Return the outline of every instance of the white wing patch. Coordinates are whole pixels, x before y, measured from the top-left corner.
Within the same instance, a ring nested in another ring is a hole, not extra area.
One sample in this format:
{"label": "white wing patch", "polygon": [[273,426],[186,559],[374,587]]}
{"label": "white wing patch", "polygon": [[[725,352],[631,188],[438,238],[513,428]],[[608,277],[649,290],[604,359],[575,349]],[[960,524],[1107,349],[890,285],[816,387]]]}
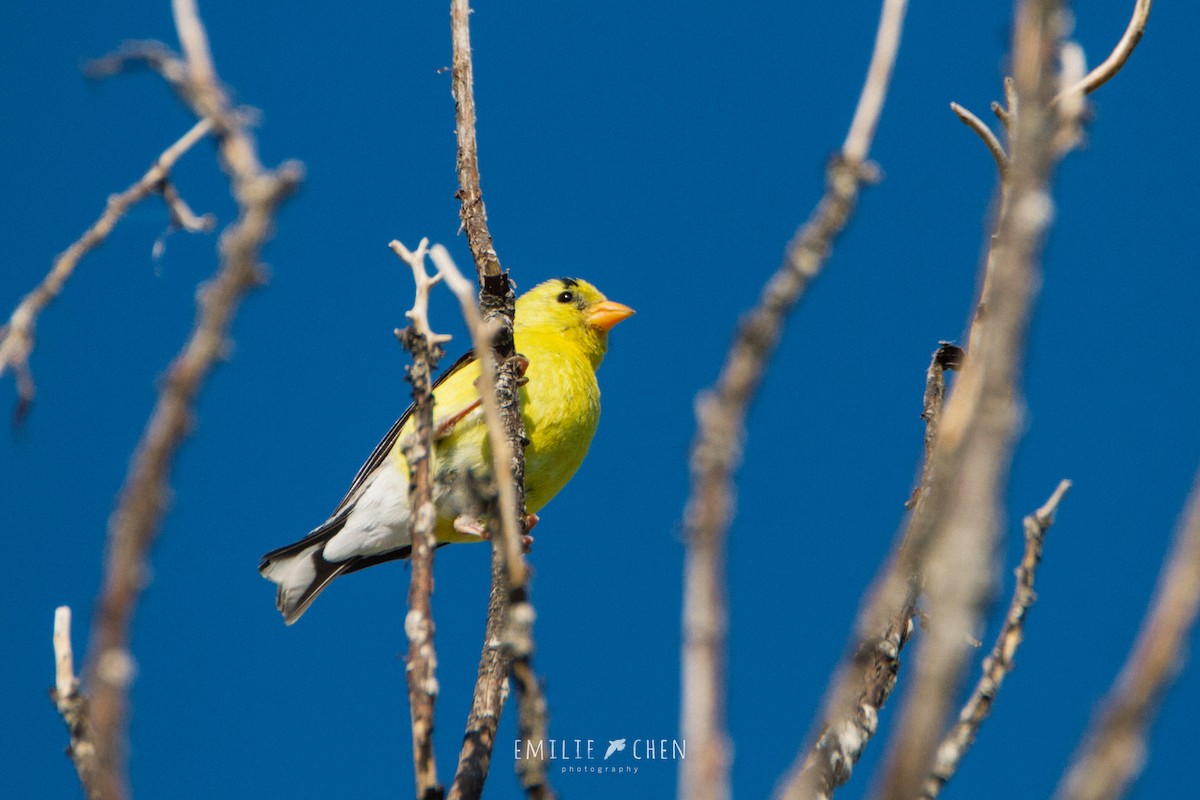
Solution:
{"label": "white wing patch", "polygon": [[408,480],[388,457],[366,481],[342,529],[329,540],[323,551],[324,558],[331,562],[340,562],[355,556],[369,556],[388,552],[410,544],[409,527],[409,493]]}

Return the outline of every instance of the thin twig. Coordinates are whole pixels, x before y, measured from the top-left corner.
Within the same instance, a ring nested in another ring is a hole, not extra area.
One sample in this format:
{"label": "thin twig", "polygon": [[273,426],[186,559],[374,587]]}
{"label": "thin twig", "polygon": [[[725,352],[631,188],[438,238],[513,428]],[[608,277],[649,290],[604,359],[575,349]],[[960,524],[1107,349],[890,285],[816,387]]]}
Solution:
{"label": "thin twig", "polygon": [[441,279],[440,272],[429,277],[425,268],[428,240],[423,238],[413,253],[396,240],[390,243],[391,249],[411,267],[416,290],[413,308],[406,313],[411,325],[395,334],[414,359],[406,377],[412,385],[414,435],[402,441],[403,453],[411,474],[410,501],[412,512],[410,565],[411,572],[405,630],[409,643],[406,671],[412,725],[414,774],[417,800],[441,800],[445,790],[438,780],[433,738],[436,699],[438,694],[437,657],[434,641],[435,627],[431,601],[434,586],[433,561],[437,545],[431,462],[433,450],[433,415],[432,374],[444,352],[441,345],[451,337],[433,333],[428,320],[428,301],[430,289]]}
{"label": "thin twig", "polygon": [[495,278],[503,274],[487,224],[487,215],[481,189],[476,132],[476,111],[473,90],[473,69],[470,39],[469,19],[470,11],[468,0],[451,0],[452,64],[452,94],[456,102],[457,170],[460,187],[457,197],[461,200],[460,217],[474,260],[481,284],[484,278]]}
{"label": "thin twig", "polygon": [[235,114],[213,71],[204,30],[191,0],[174,0],[175,21],[187,56],[188,88],[184,96],[194,101],[193,112],[211,123],[223,168],[229,175],[240,216],[224,231],[219,244],[220,264],[214,278],[198,292],[196,320],[191,334],[164,377],[158,399],[137,448],[109,526],[108,550],[89,650],[86,682],[98,753],[100,793],[109,800],[120,800],[128,795],[124,747],[128,713],[128,688],[134,670],[129,644],[132,619],[148,573],[147,556],[159,530],[168,503],[170,474],[176,452],[191,430],[194,402],[208,374],[228,351],[228,332],[242,298],[263,280],[259,263],[260,250],[271,235],[276,208],[299,187],[303,169],[297,162],[287,162],[273,172],[262,168],[253,142]]}
{"label": "thin twig", "polygon": [[1059,503],[1071,484],[1064,479],[1044,505],[1024,518],[1025,548],[1021,563],[1016,570],[1016,584],[1005,619],[989,656],[983,660],[981,677],[961,711],[957,722],[943,738],[937,750],[936,760],[920,796],[921,800],[933,800],[957,770],[968,749],[973,745],[980,728],[990,713],[993,703],[1006,676],[1014,667],[1015,654],[1024,637],[1024,625],[1029,611],[1036,599],[1034,588],[1035,572],[1041,560],[1045,536],[1053,522]]}
{"label": "thin twig", "polygon": [[1200,476],[1198,472],[1170,554],[1161,570],[1152,605],[1148,610],[1135,643],[1119,675],[1102,704],[1057,791],[1056,800],[1114,800],[1124,795],[1148,758],[1147,732],[1163,695],[1183,667],[1189,637],[1200,609]]}
{"label": "thin twig", "polygon": [[1054,102],[1060,102],[1063,97],[1075,93],[1090,94],[1114,77],[1123,67],[1141,40],[1151,11],[1152,0],[1136,0],[1132,16],[1123,35],[1108,57],[1078,82],[1063,91],[1055,98]]}
{"label": "thin twig", "polygon": [[989,126],[970,111],[957,103],[951,102],[949,106],[959,119],[978,135],[985,144],[995,161],[1002,180],[1006,177],[1009,164],[1008,157],[1001,143]]}
{"label": "thin twig", "polygon": [[[839,673],[840,691],[855,692],[844,707],[854,710],[836,721],[827,716],[811,750],[802,753],[786,778],[779,796],[788,799],[815,796],[827,797],[848,780],[866,745],[877,731],[879,713],[895,688],[900,662],[899,658],[912,633],[917,601],[920,595],[920,583],[914,578],[904,586],[904,594],[895,611],[885,622],[882,635],[861,637],[857,642],[852,661]],[[924,501],[929,491],[931,461],[939,430],[946,390],[945,371],[961,369],[964,354],[960,347],[942,341],[932,357],[927,373],[921,416],[926,423],[923,461],[919,482],[905,507],[916,508]]]}
{"label": "thin twig", "polygon": [[899,48],[908,0],[884,0],[867,74],[848,133],[841,150],[841,157],[848,161],[862,163],[867,159],[884,106]]}
{"label": "thin twig", "polygon": [[[534,608],[528,599],[526,584],[528,573],[521,551],[521,532],[516,525],[515,506],[506,506],[506,497],[511,504],[516,496],[513,474],[505,466],[511,463],[512,451],[496,396],[496,367],[489,345],[490,338],[476,302],[474,284],[463,277],[444,247],[435,244],[429,254],[447,285],[459,300],[480,364],[479,389],[493,455],[494,469],[501,508],[501,527],[506,529],[495,546],[501,553],[508,600],[502,632],[503,644],[518,691],[518,741],[542,742],[546,737],[546,703],[538,680],[532,669]],[[548,800],[555,796],[550,785],[543,758],[525,757],[517,761],[518,774],[528,797]]]}
{"label": "thin twig", "polygon": [[185,207],[167,177],[179,158],[212,131],[211,121],[202,119],[160,155],[145,174],[122,192],[109,197],[105,209],[97,220],[69,247],[55,261],[46,277],[21,300],[0,332],[0,377],[8,369],[12,370],[18,382],[18,400],[15,415],[18,419],[27,413],[34,399],[35,387],[28,361],[35,344],[35,329],[38,316],[60,293],[80,261],[87,253],[103,244],[117,223],[130,208],[156,192],[161,192],[173,216],[177,214],[176,208]]}
{"label": "thin twig", "polygon": [[898,46],[907,1],[884,0],[867,77],[844,146],[828,167],[825,192],[813,214],[790,242],[783,261],[761,292],[758,304],[740,322],[716,385],[697,398],[697,429],[691,453],[691,488],[684,515],[686,549],[684,587],[681,728],[695,755],[679,763],[679,797],[683,800],[721,800],[730,796],[731,749],[726,726],[726,645],[728,621],[725,567],[726,538],[733,513],[733,478],[741,458],[746,412],[779,339],[786,318],[825,263],[832,243],[848,223],[863,185],[876,175],[866,160],[883,105]]}
{"label": "thin twig", "polygon": [[94,732],[91,726],[87,699],[80,691],[79,682],[75,674],[71,635],[71,609],[67,606],[60,606],[55,611],[53,635],[53,644],[55,656],[55,686],[51,691],[51,697],[68,728],[70,740],[67,753],[75,765],[79,779],[89,800],[98,800],[101,796],[97,789],[97,752]]}

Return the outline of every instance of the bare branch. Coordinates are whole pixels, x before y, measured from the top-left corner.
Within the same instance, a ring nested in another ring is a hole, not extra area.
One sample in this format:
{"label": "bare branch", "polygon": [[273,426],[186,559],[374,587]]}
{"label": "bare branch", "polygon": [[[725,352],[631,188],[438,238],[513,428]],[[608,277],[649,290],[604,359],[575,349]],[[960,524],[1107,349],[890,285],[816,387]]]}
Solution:
{"label": "bare branch", "polygon": [[[489,345],[490,338],[476,302],[474,285],[463,277],[444,247],[435,244],[430,255],[447,285],[459,300],[481,366],[479,388],[491,447],[501,509],[500,517],[502,534],[494,545],[501,553],[508,603],[503,630],[503,641],[518,691],[518,734],[521,741],[545,741],[547,729],[547,715],[545,699],[532,666],[533,643],[532,628],[536,614],[527,594],[528,571],[521,552],[522,531],[517,525],[515,479],[507,465],[511,464],[513,451],[496,393],[496,367]],[[518,774],[528,797],[548,800],[556,796],[549,783],[544,758],[527,758],[518,760]]]}
{"label": "bare branch", "polygon": [[953,102],[949,104],[951,109],[961,121],[974,131],[982,140],[994,159],[1002,180],[1006,177],[1009,164],[1008,157],[997,137],[988,125],[966,108]]}
{"label": "bare branch", "polygon": [[186,93],[188,81],[188,69],[185,61],[164,44],[153,40],[139,40],[124,43],[115,51],[88,63],[85,67],[85,75],[94,80],[100,80],[136,68],[144,68],[157,73],[166,81],[171,88],[181,95]]}
{"label": "bare branch", "polygon": [[453,54],[452,67],[452,92],[456,105],[457,169],[460,187],[457,195],[461,202],[460,217],[476,266],[481,286],[485,286],[484,278],[497,278],[503,274],[487,224],[487,216],[481,190],[476,135],[476,112],[473,91],[473,70],[469,26],[470,9],[468,0],[451,0],[451,19]]}
{"label": "bare branch", "polygon": [[1055,98],[1055,102],[1060,102],[1064,97],[1074,93],[1090,94],[1114,77],[1123,67],[1139,43],[1144,33],[1152,5],[1152,0],[1135,0],[1135,5],[1131,19],[1123,35],[1107,58],[1083,78],[1063,91]]}
{"label": "bare branch", "polygon": [[1012,160],[1009,172],[1008,202],[998,222],[993,267],[979,304],[987,303],[987,312],[975,329],[963,372],[949,400],[934,455],[929,502],[916,510],[913,535],[929,539],[927,556],[913,565],[924,580],[930,615],[929,634],[922,643],[911,693],[907,694],[879,788],[881,798],[908,800],[920,792],[946,725],[950,704],[963,676],[972,642],[993,584],[991,562],[1000,526],[1001,500],[1018,431],[1020,370],[1039,271],[1041,250],[1054,209],[1048,190],[1056,156],[1055,142],[1061,121],[1049,108],[1057,84],[1056,61],[1064,15],[1055,0],[1029,0],[1018,5],[1014,41],[1015,86],[1020,110],[1013,119]]}
{"label": "bare branch", "polygon": [[851,125],[841,150],[842,158],[852,162],[863,162],[867,159],[887,94],[900,43],[906,9],[907,0],[884,0],[867,76],[857,104]]}
{"label": "bare branch", "polygon": [[[835,722],[826,721],[810,751],[801,755],[785,780],[779,796],[788,799],[816,796],[827,797],[848,780],[866,745],[876,732],[879,713],[895,688],[900,662],[900,654],[911,636],[921,585],[914,577],[904,588],[905,592],[895,612],[886,621],[882,636],[862,638],[857,644],[852,663],[845,666],[839,676],[842,690],[856,692],[847,705],[854,712]],[[930,466],[940,424],[946,388],[945,371],[961,369],[964,353],[959,347],[942,341],[932,357],[926,376],[922,416],[926,423],[924,459],[920,481],[905,507],[914,509],[927,497],[930,481]]]}
{"label": "bare branch", "polygon": [[[500,497],[502,537],[494,546],[503,551],[503,565],[495,565],[494,576],[503,568],[510,607],[504,613],[504,642],[511,651],[513,672],[518,684],[518,733],[527,739],[544,740],[546,733],[546,704],[531,666],[533,610],[527,599],[527,573],[519,546],[526,527],[524,446],[527,440],[520,408],[519,387],[524,373],[513,342],[515,296],[506,272],[502,270],[488,226],[479,173],[469,27],[469,0],[451,0],[452,57],[452,93],[456,101],[457,165],[461,205],[460,216],[476,268],[479,285],[479,308],[490,337],[474,342],[484,375],[491,369],[482,357],[493,350],[499,363],[493,385],[480,386],[486,414],[493,398],[506,445],[501,450],[491,418],[489,424]],[[521,759],[517,766],[521,781],[529,797],[554,797],[541,759]],[[480,724],[495,720],[499,716],[475,719],[474,712],[483,697],[496,697],[496,689],[477,682],[476,695],[460,762],[460,776],[468,748],[477,753],[480,743],[494,739],[494,733],[473,740],[471,732]],[[442,270],[469,317],[461,284],[453,283],[449,273]],[[486,666],[498,666],[485,646],[479,671],[482,680]],[[457,775],[450,796],[467,788]],[[488,630],[493,628],[490,606]],[[502,681],[505,675],[498,671],[494,676]],[[443,249],[442,260],[452,263]],[[433,257],[441,268],[435,246]],[[470,313],[478,313],[472,300]]]}
{"label": "bare branch", "polygon": [[89,716],[87,699],[79,690],[79,682],[75,675],[71,635],[71,608],[61,605],[55,610],[53,640],[56,669],[55,687],[51,691],[51,697],[68,728],[70,742],[67,752],[75,765],[79,779],[89,800],[98,800],[102,797],[97,783],[97,750]]}
{"label": "bare branch", "polygon": [[438,780],[433,740],[436,701],[439,689],[437,678],[437,656],[434,642],[435,626],[431,602],[434,584],[433,561],[437,544],[431,463],[433,448],[433,415],[432,374],[444,352],[440,345],[451,337],[432,333],[427,315],[429,290],[440,280],[440,273],[430,277],[424,269],[429,240],[423,238],[413,253],[396,240],[389,247],[411,267],[416,290],[413,308],[406,313],[412,324],[395,334],[414,359],[406,377],[412,385],[414,434],[400,443],[411,475],[410,505],[413,510],[411,527],[410,584],[405,629],[409,644],[406,670],[412,726],[414,772],[417,800],[441,800],[445,792]]}
{"label": "bare branch", "polygon": [[182,203],[168,179],[170,171],[181,156],[211,131],[211,123],[203,118],[177,141],[163,152],[145,174],[122,192],[109,197],[104,212],[73,244],[56,259],[49,273],[17,306],[0,332],[0,377],[8,369],[12,370],[18,381],[18,402],[16,414],[18,418],[27,412],[34,398],[35,388],[28,362],[35,344],[35,329],[38,316],[60,293],[80,261],[87,253],[103,244],[115,226],[129,209],[155,192],[161,192],[173,215]]}
{"label": "bare branch", "polygon": [[1145,763],[1148,754],[1147,731],[1163,695],[1178,674],[1185,659],[1188,639],[1200,608],[1200,476],[1198,472],[1170,554],[1160,574],[1153,602],[1148,610],[1135,643],[1115,683],[1104,700],[1057,791],[1057,800],[1113,800],[1123,797]]}
{"label": "bare branch", "polygon": [[983,660],[981,677],[960,713],[957,722],[943,738],[937,750],[936,760],[920,796],[921,800],[933,800],[956,771],[968,749],[973,745],[980,728],[990,712],[996,696],[1007,674],[1013,669],[1015,654],[1023,639],[1026,616],[1035,601],[1034,577],[1042,556],[1044,538],[1053,522],[1058,505],[1071,484],[1064,479],[1041,508],[1024,518],[1025,548],[1022,560],[1016,571],[1016,586],[1003,624],[989,656]]}
{"label": "bare branch", "polygon": [[188,57],[188,85],[184,96],[194,102],[193,110],[211,125],[224,169],[229,175],[240,216],[220,237],[220,265],[213,279],[198,292],[196,320],[192,332],[163,379],[158,399],[139,443],[109,526],[108,552],[88,656],[87,685],[98,756],[99,790],[107,800],[120,800],[128,795],[124,747],[128,713],[128,687],[134,671],[129,643],[132,618],[148,572],[147,555],[157,535],[168,502],[170,473],[175,453],[191,429],[194,402],[207,376],[228,350],[228,331],[243,297],[262,281],[258,254],[272,232],[274,216],[279,204],[295,191],[302,177],[302,166],[289,161],[273,172],[262,169],[255,147],[216,81],[202,25],[190,0],[174,0],[176,23]]}
{"label": "bare branch", "polygon": [[[928,468],[928,490],[919,495],[900,548],[861,612],[852,649],[857,659],[840,670],[827,697],[821,738],[810,756],[795,768],[783,795],[789,798],[827,797],[846,780],[871,732],[877,707],[863,704],[864,690],[877,684],[876,665],[889,663],[886,657],[863,659],[884,632],[894,633],[897,621],[913,603],[915,587],[926,586],[931,598],[931,638],[925,642],[915,690],[908,698],[881,787],[885,796],[911,798],[919,792],[949,712],[948,698],[962,674],[967,648],[990,587],[990,558],[999,522],[999,499],[1015,439],[1019,397],[1015,391],[1037,276],[1038,257],[1052,211],[1046,188],[1055,152],[1052,140],[1060,120],[1047,110],[1054,86],[1053,59],[1058,40],[1056,9],[1047,3],[1032,9],[1027,3],[1018,12],[1017,52],[1013,60],[1020,68],[1007,110],[998,113],[1010,129],[1014,146],[1004,198],[1011,196],[1015,206],[1003,201],[988,272],[981,297],[963,374],[950,397]],[[1032,107],[1029,113],[1016,113],[1025,103]]]}
{"label": "bare branch", "polygon": [[740,460],[746,412],[780,336],[785,319],[824,264],[832,244],[852,214],[862,185],[875,177],[875,170],[865,162],[882,107],[898,47],[906,0],[885,0],[867,77],[845,144],[828,168],[825,193],[814,212],[787,247],[784,261],[764,287],[757,306],[742,319],[715,387],[700,394],[697,403],[697,431],[691,452],[691,492],[685,508],[686,563],[685,568],[682,673],[682,731],[696,755],[680,763],[679,797],[684,800],[707,798],[719,800],[730,796],[730,746],[725,721],[727,613],[724,559],[728,526],[733,514],[733,476]]}
{"label": "bare branch", "polygon": [[481,797],[484,784],[487,779],[501,711],[507,699],[509,690],[507,678],[511,659],[511,652],[502,645],[509,600],[503,550],[493,541],[491,572],[491,585],[484,639],[472,701],[454,778],[448,794],[448,800],[477,800]]}

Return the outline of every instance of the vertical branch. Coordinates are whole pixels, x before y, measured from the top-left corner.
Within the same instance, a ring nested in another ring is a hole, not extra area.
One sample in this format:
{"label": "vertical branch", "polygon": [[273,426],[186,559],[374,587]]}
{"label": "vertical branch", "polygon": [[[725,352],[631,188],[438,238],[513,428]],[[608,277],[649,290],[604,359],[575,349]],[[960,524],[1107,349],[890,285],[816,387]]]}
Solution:
{"label": "vertical branch", "polygon": [[[512,462],[512,449],[496,390],[499,377],[493,355],[488,346],[488,327],[477,308],[473,284],[465,279],[443,246],[434,245],[430,255],[449,287],[459,300],[480,364],[480,394],[491,447],[502,513],[501,526],[506,529],[500,542],[494,543],[493,568],[493,600],[500,585],[507,610],[496,615],[505,656],[498,660],[489,652],[493,630],[493,606],[489,605],[488,636],[481,662],[481,677],[484,662],[511,668],[518,689],[518,740],[542,742],[547,736],[547,713],[545,700],[532,666],[534,609],[527,596],[527,572],[520,549],[520,532],[515,525],[515,508],[505,507],[505,498],[517,498],[515,477],[503,466]],[[548,800],[555,798],[542,758],[521,758],[518,762],[518,774],[528,797]],[[478,751],[480,740],[471,738],[470,732],[476,729],[474,703],[464,750]],[[455,799],[459,780],[457,775],[450,796]],[[491,697],[494,689],[484,686],[484,696]],[[481,685],[477,682],[477,701]],[[494,729],[488,734],[494,740]]]}
{"label": "vertical branch", "polygon": [[[501,267],[488,226],[479,173],[468,0],[451,0],[452,56],[452,91],[456,104],[457,166],[462,223],[476,267],[482,323],[476,328],[490,331],[490,341],[478,340],[475,346],[483,374],[487,374],[484,351],[493,351],[498,362],[493,386],[481,386],[485,411],[492,396],[497,404],[495,429],[490,421],[488,430],[505,435],[492,437],[501,512],[500,535],[492,546],[502,552],[494,555],[493,598],[497,595],[497,578],[502,570],[505,574],[507,604],[490,605],[486,636],[502,629],[518,689],[518,731],[524,739],[541,740],[546,737],[546,708],[540,685],[532,668],[534,610],[528,599],[527,570],[521,552],[521,539],[526,529],[524,448],[527,441],[520,406],[519,390],[523,370],[512,339],[516,297],[507,273]],[[485,708],[484,699],[501,697],[497,687],[483,682],[485,666],[489,681],[502,682],[506,678],[508,659],[496,659],[489,650],[490,640],[485,643],[475,697],[467,726],[468,737],[460,758],[460,772],[469,747],[477,757],[480,746],[494,739],[494,726],[489,733],[485,728],[498,722],[500,708],[477,717],[476,710]],[[540,759],[521,759],[519,766],[520,779],[529,797],[554,797]],[[466,788],[456,775],[452,797]],[[472,737],[470,731],[480,731],[479,737]]]}
{"label": "vertical branch", "polygon": [[220,264],[215,275],[198,293],[196,319],[190,335],[164,376],[158,398],[136,450],[109,527],[108,548],[89,650],[85,682],[90,695],[89,706],[97,751],[96,792],[107,800],[119,800],[129,795],[124,747],[128,716],[128,687],[134,671],[129,638],[133,615],[148,573],[147,555],[157,535],[167,506],[169,477],[175,454],[192,427],[194,401],[209,373],[228,350],[228,332],[242,298],[262,281],[258,253],[271,234],[276,209],[299,185],[303,169],[292,161],[271,172],[260,165],[253,143],[229,105],[213,71],[204,32],[192,1],[174,0],[176,24],[188,56],[185,96],[198,116],[210,120],[223,167],[229,175],[239,210],[239,218],[224,231],[219,245]]}
{"label": "vertical branch", "polygon": [[508,600],[508,593],[502,549],[493,543],[491,566],[491,585],[484,638],[472,703],[453,781],[448,794],[448,800],[477,800],[481,797],[484,784],[487,779],[501,711],[508,696],[508,673],[512,655],[503,646],[504,625]]}
{"label": "vertical branch", "polygon": [[1200,609],[1200,476],[1198,472],[1170,554],[1161,571],[1155,595],[1131,652],[1056,792],[1057,800],[1116,800],[1124,795],[1148,757],[1147,731],[1162,696],[1180,670],[1186,654],[1187,641]]}
{"label": "vertical branch", "polygon": [[957,722],[943,738],[938,748],[934,765],[919,796],[919,800],[934,800],[956,771],[967,751],[973,744],[980,728],[988,716],[1004,679],[1013,668],[1015,655],[1024,637],[1024,626],[1029,610],[1035,602],[1034,577],[1042,556],[1044,540],[1063,496],[1072,484],[1064,479],[1044,505],[1024,519],[1025,548],[1021,563],[1016,570],[1016,586],[1003,624],[989,656],[984,659],[981,677],[961,711]]}
{"label": "vertical branch", "polygon": [[395,334],[414,360],[405,377],[412,384],[414,435],[400,443],[411,474],[410,506],[413,510],[411,531],[410,582],[405,630],[409,643],[406,671],[412,727],[414,772],[417,800],[441,800],[445,791],[438,781],[433,739],[436,700],[439,689],[436,675],[437,657],[434,642],[435,626],[431,603],[434,586],[433,561],[437,543],[435,530],[436,516],[431,465],[433,450],[433,413],[432,374],[444,352],[441,345],[451,337],[433,333],[427,317],[429,291],[440,279],[439,273],[431,277],[424,271],[428,240],[422,239],[415,252],[410,252],[398,241],[391,242],[390,248],[411,267],[416,290],[413,308],[406,313],[411,325]]}
{"label": "vertical branch", "polygon": [[697,429],[691,453],[691,489],[684,514],[686,549],[685,562],[682,664],[682,731],[696,755],[680,763],[679,797],[683,800],[701,799],[721,800],[730,796],[730,747],[725,721],[727,613],[725,575],[726,538],[734,506],[733,476],[740,462],[746,413],[790,311],[823,266],[833,242],[848,222],[863,184],[875,176],[866,159],[885,97],[898,46],[906,0],[885,0],[868,74],[847,139],[827,170],[825,193],[814,212],[787,247],[784,261],[763,289],[758,304],[740,322],[716,385],[697,399]]}

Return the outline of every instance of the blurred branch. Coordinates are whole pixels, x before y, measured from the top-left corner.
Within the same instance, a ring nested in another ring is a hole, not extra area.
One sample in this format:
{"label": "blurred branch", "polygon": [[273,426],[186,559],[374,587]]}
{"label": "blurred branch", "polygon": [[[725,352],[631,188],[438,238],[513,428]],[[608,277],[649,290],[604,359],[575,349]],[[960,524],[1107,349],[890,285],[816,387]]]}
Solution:
{"label": "blurred branch", "polygon": [[988,310],[978,312],[962,376],[950,397],[934,455],[930,502],[914,516],[915,534],[930,541],[925,557],[914,565],[925,582],[930,618],[929,634],[922,643],[911,692],[906,695],[877,794],[890,800],[917,796],[930,770],[970,654],[970,646],[992,589],[992,561],[1000,526],[1002,497],[1018,432],[1021,363],[1040,270],[1041,250],[1053,216],[1049,187],[1062,130],[1076,122],[1057,115],[1050,106],[1058,82],[1057,65],[1065,15],[1055,0],[1028,0],[1017,7],[1012,63],[1019,114],[1009,108],[1013,144],[1006,197],[992,244],[991,266],[979,303]]}
{"label": "blurred branch", "polygon": [[411,325],[395,334],[414,360],[406,376],[412,386],[414,435],[400,444],[411,474],[410,506],[413,510],[411,531],[410,582],[405,630],[409,643],[406,671],[412,726],[414,772],[417,800],[441,800],[445,791],[438,781],[433,739],[436,700],[438,695],[437,656],[434,643],[435,625],[431,604],[433,588],[433,558],[437,545],[431,464],[433,448],[433,415],[432,374],[444,352],[441,345],[451,337],[432,332],[427,316],[429,291],[442,278],[439,272],[430,277],[424,269],[429,240],[423,238],[413,253],[396,240],[389,247],[411,267],[416,290],[413,308],[406,313]]}
{"label": "blurred branch", "polygon": [[[802,754],[787,776],[778,795],[786,800],[814,796],[827,797],[848,780],[866,745],[876,732],[879,712],[895,688],[899,667],[899,656],[911,636],[921,587],[914,577],[904,588],[904,594],[895,611],[885,622],[882,635],[875,637],[863,636],[857,643],[852,660],[838,675],[842,691],[855,692],[849,706],[854,711],[835,721],[827,717],[811,750]],[[946,389],[945,371],[961,369],[964,353],[959,347],[942,341],[932,357],[926,376],[922,416],[926,423],[924,460],[918,485],[905,506],[910,509],[918,506],[929,493],[930,461],[940,425]]]}
{"label": "blurred branch", "polygon": [[86,682],[97,756],[96,785],[98,794],[109,800],[128,797],[125,744],[128,715],[128,688],[133,676],[133,659],[129,646],[132,618],[148,574],[147,555],[157,535],[168,501],[168,482],[174,456],[192,426],[194,402],[208,374],[228,351],[228,331],[243,297],[262,281],[258,254],[271,233],[276,209],[298,186],[303,173],[300,164],[291,161],[270,172],[260,165],[253,143],[219,85],[209,57],[207,41],[193,1],[174,0],[175,21],[186,53],[186,93],[194,112],[211,126],[223,167],[229,175],[240,215],[224,232],[219,243],[220,264],[214,278],[198,291],[196,320],[190,336],[164,376],[158,398],[135,453],[109,527],[108,549],[87,661]]}
{"label": "blurred branch", "polygon": [[55,687],[51,691],[51,697],[68,728],[70,740],[67,753],[75,765],[80,782],[89,800],[97,800],[102,797],[97,780],[98,769],[95,735],[90,723],[87,699],[79,690],[79,682],[75,675],[71,635],[71,608],[61,605],[55,610],[53,637],[56,669]]}
{"label": "blurred branch", "polygon": [[1198,472],[1170,554],[1160,574],[1154,600],[1147,613],[1135,643],[1119,675],[1102,704],[1057,791],[1057,800],[1114,800],[1124,795],[1144,764],[1148,754],[1147,731],[1163,695],[1178,673],[1185,659],[1188,638],[1195,623],[1200,602],[1200,476]]}
{"label": "blurred branch", "polygon": [[122,192],[109,197],[104,212],[68,249],[58,256],[45,278],[23,298],[0,331],[0,377],[8,369],[12,370],[17,384],[18,398],[14,417],[19,420],[29,411],[35,395],[35,385],[28,362],[35,344],[35,329],[38,316],[60,293],[80,261],[87,253],[103,244],[115,226],[129,209],[155,192],[164,198],[173,219],[188,231],[205,230],[212,226],[205,219],[181,210],[187,208],[168,179],[169,173],[179,158],[212,131],[211,121],[203,118],[177,141],[163,152],[145,174]]}
{"label": "blurred branch", "polygon": [[1077,83],[1071,85],[1055,98],[1055,102],[1059,102],[1063,97],[1077,93],[1085,95],[1090,94],[1114,77],[1123,67],[1139,43],[1144,33],[1152,5],[1152,0],[1136,0],[1132,17],[1123,35],[1107,58]]}
{"label": "blurred branch", "polygon": [[1014,666],[1015,654],[1023,639],[1026,616],[1036,599],[1034,588],[1035,573],[1041,559],[1045,535],[1053,523],[1059,502],[1072,484],[1064,479],[1041,508],[1024,518],[1025,548],[1022,560],[1016,571],[1016,586],[1003,624],[988,658],[984,659],[981,677],[960,713],[958,721],[944,737],[937,750],[936,760],[919,797],[923,800],[933,800],[956,771],[967,750],[973,745],[979,730],[988,715],[1004,679]]}
{"label": "blurred branch", "polygon": [[[922,587],[931,595],[930,636],[923,645],[913,694],[907,697],[881,788],[884,796],[911,798],[919,792],[949,712],[949,697],[961,678],[967,647],[990,588],[990,559],[998,526],[1000,496],[1016,434],[1018,374],[1037,276],[1037,261],[1050,217],[1051,204],[1045,189],[1055,154],[1054,138],[1062,121],[1048,111],[1054,80],[1054,56],[1058,45],[1057,10],[1047,3],[1032,9],[1026,4],[1019,9],[1014,61],[1020,67],[1009,108],[999,112],[1012,130],[1014,157],[1005,182],[1013,204],[1003,202],[988,272],[976,317],[986,336],[972,335],[963,373],[951,395],[923,474],[927,489],[919,493],[899,549],[861,611],[851,652],[856,658],[839,671],[827,696],[821,735],[811,754],[795,768],[783,792],[787,798],[829,797],[847,779],[873,729],[879,706],[863,701],[878,698],[879,671],[890,664],[898,619],[904,619]],[[1032,110],[1017,116],[1017,94]],[[875,659],[863,657],[877,647],[885,652]]]}
{"label": "blurred branch", "polygon": [[1000,526],[1000,505],[1018,432],[1020,371],[1039,273],[1041,250],[1054,212],[1049,190],[1062,120],[1049,109],[1057,83],[1056,60],[1062,36],[1063,11],[1055,0],[1028,0],[1017,7],[1013,50],[1014,82],[1020,110],[1012,123],[1012,158],[1008,176],[1008,198],[997,224],[991,270],[979,305],[987,305],[972,338],[962,375],[949,399],[934,454],[929,502],[915,514],[913,536],[928,540],[925,557],[911,565],[923,579],[929,603],[930,629],[921,646],[911,691],[906,695],[878,791],[880,797],[907,800],[918,795],[929,771],[969,657],[970,647],[992,588],[992,561]]}
{"label": "blurred branch", "polygon": [[950,107],[959,119],[979,136],[993,157],[998,169],[1002,181],[1005,179],[1009,164],[1008,157],[1004,150],[1003,146],[989,126],[969,110],[955,102],[951,102]]}
{"label": "blurred branch", "polygon": [[681,721],[683,737],[691,743],[694,756],[680,763],[678,796],[683,800],[722,800],[730,796],[731,747],[726,727],[726,648],[728,620],[725,562],[726,539],[734,505],[733,477],[740,462],[747,410],[778,342],[786,318],[825,263],[832,244],[850,219],[863,184],[876,178],[876,169],[866,160],[884,102],[902,31],[906,0],[884,0],[868,73],[846,140],[827,168],[825,192],[813,213],[787,246],[784,261],[764,286],[757,305],[741,319],[715,386],[699,394],[696,405],[697,429],[691,450],[691,488],[684,515],[686,549],[684,583]]}

